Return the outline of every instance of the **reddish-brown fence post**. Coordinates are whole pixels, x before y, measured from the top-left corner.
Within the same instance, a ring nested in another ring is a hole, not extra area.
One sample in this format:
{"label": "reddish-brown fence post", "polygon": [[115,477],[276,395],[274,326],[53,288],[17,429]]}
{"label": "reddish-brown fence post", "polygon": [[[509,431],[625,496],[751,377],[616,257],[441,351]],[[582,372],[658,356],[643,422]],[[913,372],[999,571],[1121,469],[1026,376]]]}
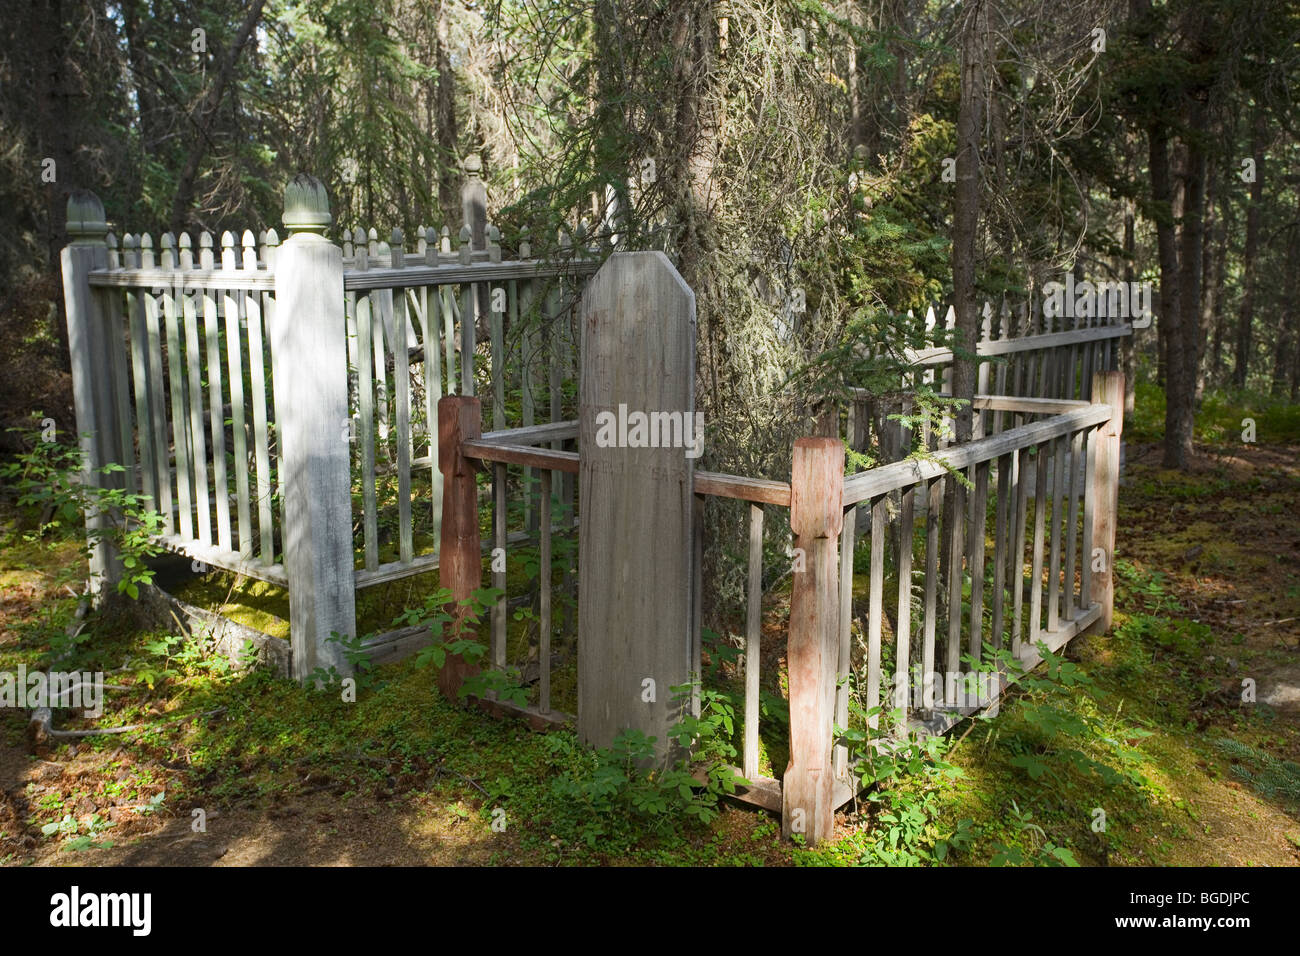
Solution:
{"label": "reddish-brown fence post", "polygon": [[1121,371],[1095,373],[1092,385],[1092,403],[1110,405],[1112,419],[1098,428],[1096,439],[1096,456],[1091,493],[1094,499],[1092,533],[1093,554],[1085,558],[1092,563],[1089,600],[1101,604],[1102,615],[1089,630],[1093,633],[1105,633],[1111,626],[1113,618],[1114,588],[1114,554],[1116,541],[1120,447],[1124,409],[1124,377]]}
{"label": "reddish-brown fence post", "polygon": [[[463,622],[476,620],[470,607],[461,606],[458,602],[470,598],[482,585],[482,556],[479,525],[475,463],[461,454],[462,441],[479,439],[481,432],[481,407],[479,399],[473,396],[451,395],[440,399],[438,405],[438,424],[439,466],[444,479],[443,508],[439,557],[439,578],[441,586],[450,590],[454,604],[451,609],[454,619],[443,635],[448,638]],[[439,689],[446,698],[455,701],[463,681],[480,669],[459,656],[448,655],[438,678]]]}
{"label": "reddish-brown fence post", "polygon": [[835,438],[802,438],[795,442],[791,484],[791,526],[795,536],[795,570],[793,576],[787,656],[789,673],[790,723],[790,762],[783,779],[782,833],[787,837],[801,832],[809,845],[832,838],[834,811],[834,782],[832,766],[832,735],[838,656],[838,540],[843,523],[844,448]]}

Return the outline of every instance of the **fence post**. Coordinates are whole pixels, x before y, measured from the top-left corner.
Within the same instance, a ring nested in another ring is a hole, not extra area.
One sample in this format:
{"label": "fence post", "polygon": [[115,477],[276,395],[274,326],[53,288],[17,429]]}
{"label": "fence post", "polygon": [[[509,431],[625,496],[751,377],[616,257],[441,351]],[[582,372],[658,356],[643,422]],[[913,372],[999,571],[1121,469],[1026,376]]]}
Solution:
{"label": "fence post", "polygon": [[1089,633],[1100,634],[1109,630],[1113,621],[1115,544],[1116,540],[1120,451],[1125,395],[1124,377],[1122,371],[1096,372],[1092,382],[1092,403],[1109,405],[1112,413],[1111,419],[1096,430],[1096,455],[1092,488],[1088,490],[1094,500],[1092,534],[1093,549],[1102,549],[1101,561],[1097,561],[1092,554],[1085,557],[1092,565],[1089,600],[1100,604],[1103,612],[1097,622],[1089,629]]}
{"label": "fence post", "polygon": [[800,438],[794,445],[791,485],[791,527],[795,535],[795,571],[793,575],[787,655],[789,678],[790,762],[783,778],[782,835],[803,833],[809,845],[832,838],[834,814],[834,782],[832,766],[832,735],[838,658],[838,541],[843,522],[844,449],[841,442],[833,438]]}
{"label": "fence post", "polygon": [[702,448],[701,417],[694,414],[695,297],[662,251],[612,254],[586,288],[581,305],[579,484],[578,735],[589,745],[608,748],[622,730],[637,730],[654,739],[657,759],[672,753],[667,733],[685,709],[693,709],[693,698],[677,701],[671,688],[685,686],[699,669],[694,631],[692,569],[694,538],[693,460]]}
{"label": "fence post", "polygon": [[[98,469],[109,463],[123,464],[118,448],[111,374],[109,335],[120,330],[108,330],[99,298],[89,285],[88,272],[108,266],[106,238],[108,231],[103,205],[94,193],[77,189],[68,197],[66,229],[72,241],[62,250],[61,261],[78,442],[84,457],[82,479],[86,487],[121,487],[121,475],[102,475]],[[112,524],[111,516],[89,507],[85,517],[89,543],[89,592],[95,602],[101,602],[120,576],[121,569],[116,550],[106,536]]]}
{"label": "fence post", "polygon": [[[479,397],[449,394],[438,401],[438,462],[443,478],[442,521],[439,552],[439,585],[451,591],[453,603],[450,612],[455,619],[443,636],[451,636],[464,620],[476,621],[472,608],[458,604],[482,586],[482,561],[475,463],[461,454],[461,442],[479,438],[481,434],[481,406]],[[459,656],[449,655],[438,675],[438,686],[444,697],[454,702],[465,679],[478,672],[479,668]]]}
{"label": "fence post", "polygon": [[286,184],[283,222],[290,233],[275,258],[275,310],[269,321],[277,438],[281,445],[282,471],[279,480],[284,502],[282,541],[283,560],[288,582],[294,678],[305,681],[317,667],[336,667],[340,674],[349,675],[352,669],[339,643],[330,641],[332,633],[352,637],[356,629],[351,497],[347,350],[341,249],[323,236],[332,219],[324,186],[314,178],[301,174]]}
{"label": "fence post", "polygon": [[464,180],[461,187],[463,226],[468,227],[471,233],[471,245],[474,250],[486,249],[487,198],[485,185],[481,177],[482,163],[479,154],[469,154],[463,163]]}

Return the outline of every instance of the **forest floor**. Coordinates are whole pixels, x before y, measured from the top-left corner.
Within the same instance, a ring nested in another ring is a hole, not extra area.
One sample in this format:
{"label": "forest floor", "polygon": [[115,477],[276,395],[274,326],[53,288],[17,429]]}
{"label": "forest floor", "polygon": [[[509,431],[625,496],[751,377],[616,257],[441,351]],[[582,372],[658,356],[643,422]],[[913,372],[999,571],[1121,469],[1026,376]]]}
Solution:
{"label": "forest floor", "polygon": [[[1055,674],[1034,672],[991,719],[968,722],[945,740],[838,819],[836,842],[810,850],[781,843],[777,822],[762,812],[724,804],[720,815],[703,823],[669,813],[634,813],[556,791],[557,777],[591,775],[592,761],[568,733],[544,735],[448,704],[434,690],[430,672],[409,660],[379,669],[380,683],[349,704],[259,672],[240,674],[197,656],[165,632],[142,633],[127,619],[92,621],[76,640],[75,661],[132,690],[108,693],[108,709],[95,726],[149,723],[149,731],[34,747],[27,741],[24,710],[0,710],[0,863],[9,865],[688,864],[759,865],[884,864],[1297,865],[1300,850],[1300,443],[1204,444],[1189,474],[1163,472],[1141,409],[1133,428],[1122,489],[1115,626],[1108,635],[1075,639]],[[24,541],[11,508],[0,515],[0,672],[47,665],[73,614],[84,565],[72,541]],[[63,716],[61,726],[93,726]]]}

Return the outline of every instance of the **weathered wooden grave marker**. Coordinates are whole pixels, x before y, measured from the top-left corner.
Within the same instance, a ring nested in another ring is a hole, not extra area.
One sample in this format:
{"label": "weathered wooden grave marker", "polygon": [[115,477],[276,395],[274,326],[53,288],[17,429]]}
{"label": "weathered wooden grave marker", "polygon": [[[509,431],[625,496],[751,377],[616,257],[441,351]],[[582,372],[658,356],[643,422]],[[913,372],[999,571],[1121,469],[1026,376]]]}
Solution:
{"label": "weathered wooden grave marker", "polygon": [[693,464],[683,447],[620,447],[641,443],[632,439],[610,443],[608,427],[598,440],[600,413],[669,413],[649,420],[656,434],[676,414],[678,422],[694,421],[695,296],[664,254],[657,251],[613,254],[588,285],[581,303],[579,603],[579,736],[591,746],[606,747],[625,729],[637,729],[656,738],[656,753],[668,752],[667,732],[678,717],[670,687],[684,684],[698,668],[698,652],[691,623]]}

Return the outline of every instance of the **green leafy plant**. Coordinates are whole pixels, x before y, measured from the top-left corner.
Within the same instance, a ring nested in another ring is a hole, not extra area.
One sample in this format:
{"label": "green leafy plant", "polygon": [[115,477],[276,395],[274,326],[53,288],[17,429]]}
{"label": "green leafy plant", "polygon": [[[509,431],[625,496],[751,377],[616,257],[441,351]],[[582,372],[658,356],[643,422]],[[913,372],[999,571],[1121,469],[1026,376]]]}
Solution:
{"label": "green leafy plant", "polygon": [[[433,640],[416,655],[416,666],[443,668],[449,656],[456,656],[473,665],[479,665],[488,654],[489,646],[479,639],[475,628],[486,612],[503,593],[502,589],[489,587],[474,590],[469,598],[455,602],[450,589],[442,588],[427,596],[423,606],[406,610],[395,619],[394,624],[429,628]],[[528,688],[520,682],[517,669],[485,668],[466,678],[458,692],[460,698],[491,696],[523,707],[527,704]],[[455,616],[449,609],[454,606],[466,609]]]}
{"label": "green leafy plant", "polygon": [[882,717],[880,708],[864,709],[851,698],[849,711],[857,727],[835,729],[837,740],[848,748],[850,761],[859,789],[868,791],[863,798],[871,817],[867,828],[860,834],[858,862],[862,865],[914,866],[945,862],[951,853],[965,849],[972,836],[971,821],[962,819],[952,828],[941,827],[942,795],[963,772],[945,758],[952,745],[951,739],[939,736],[914,736],[893,739],[879,731],[858,729],[868,727],[872,718]]}
{"label": "green leafy plant", "polygon": [[693,716],[687,704],[699,685],[693,683],[674,687],[674,704],[682,715],[667,734],[679,751],[666,762],[655,754],[656,739],[634,729],[621,732],[608,748],[586,752],[570,734],[554,734],[547,740],[555,763],[566,768],[552,784],[552,792],[566,808],[566,815],[589,847],[608,834],[636,826],[646,826],[653,832],[661,832],[683,816],[707,825],[718,816],[720,799],[748,783],[729,766],[737,751],[730,740],[735,731],[735,710],[726,696],[700,689],[700,716]]}
{"label": "green leafy plant", "polygon": [[[350,636],[333,631],[326,642],[338,644],[350,668],[356,691],[360,693],[381,687],[386,683],[379,679],[369,652],[365,645],[368,635]],[[310,677],[310,681],[319,688],[332,691],[341,685],[343,678],[336,666],[332,665],[328,668],[317,666]]]}
{"label": "green leafy plant", "polygon": [[[164,528],[162,515],[153,509],[151,497],[85,481],[90,472],[83,449],[45,440],[39,431],[30,431],[25,438],[31,449],[0,466],[0,477],[17,492],[17,505],[34,510],[38,516],[35,530],[27,535],[28,540],[38,540],[58,529],[78,529],[87,513],[98,513],[106,519],[101,525],[85,529],[87,555],[101,543],[108,543],[119,558],[122,571],[117,584],[118,591],[138,599],[140,585],[152,582],[154,571],[148,567],[145,559],[159,555],[163,549],[156,541]],[[106,476],[125,472],[121,464],[109,463],[93,470],[94,474]]]}
{"label": "green leafy plant", "polygon": [[1057,867],[1075,867],[1079,865],[1071,849],[1050,842],[1044,829],[1033,821],[1033,813],[1026,809],[1022,811],[1014,799],[1011,805],[1012,823],[1018,832],[1020,840],[1029,844],[1028,848],[996,842],[990,864],[994,866],[1020,866],[1027,865]]}

